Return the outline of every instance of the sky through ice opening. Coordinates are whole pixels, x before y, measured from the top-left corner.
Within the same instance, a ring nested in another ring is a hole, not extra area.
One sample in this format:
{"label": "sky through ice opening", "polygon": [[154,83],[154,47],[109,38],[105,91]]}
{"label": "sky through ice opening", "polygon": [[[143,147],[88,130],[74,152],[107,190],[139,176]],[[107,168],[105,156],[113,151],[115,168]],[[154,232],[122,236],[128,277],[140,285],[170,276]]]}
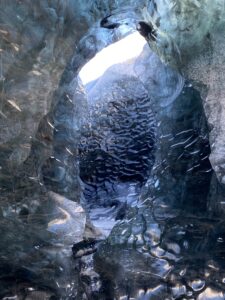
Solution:
{"label": "sky through ice opening", "polygon": [[112,44],[108,46],[95,55],[95,57],[88,62],[81,70],[79,74],[84,86],[91,82],[96,80],[102,76],[107,69],[113,65],[126,62],[131,59],[138,57],[141,53],[146,42],[144,38],[137,32],[134,32],[119,41]]}

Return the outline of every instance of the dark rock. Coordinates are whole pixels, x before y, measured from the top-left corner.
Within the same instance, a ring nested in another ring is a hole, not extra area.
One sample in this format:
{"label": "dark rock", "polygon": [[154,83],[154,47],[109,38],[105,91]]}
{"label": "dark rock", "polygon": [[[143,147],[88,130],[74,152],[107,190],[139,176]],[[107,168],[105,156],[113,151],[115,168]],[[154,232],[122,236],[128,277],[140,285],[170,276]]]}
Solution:
{"label": "dark rock", "polygon": [[73,245],[72,251],[73,251],[74,258],[77,258],[92,254],[93,253],[97,251],[97,245],[99,242],[99,241],[94,239],[88,238],[90,239],[84,240],[78,243]]}

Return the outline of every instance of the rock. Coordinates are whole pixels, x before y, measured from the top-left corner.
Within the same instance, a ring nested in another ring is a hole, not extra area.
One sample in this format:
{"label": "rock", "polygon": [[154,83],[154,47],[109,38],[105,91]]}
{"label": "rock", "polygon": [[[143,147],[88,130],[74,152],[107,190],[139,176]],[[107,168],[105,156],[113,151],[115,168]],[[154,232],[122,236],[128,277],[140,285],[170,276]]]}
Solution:
{"label": "rock", "polygon": [[84,240],[78,243],[74,244],[72,249],[73,251],[74,258],[77,258],[92,254],[93,253],[97,251],[97,244],[99,241],[95,239],[92,238],[91,240],[90,238],[85,240]]}

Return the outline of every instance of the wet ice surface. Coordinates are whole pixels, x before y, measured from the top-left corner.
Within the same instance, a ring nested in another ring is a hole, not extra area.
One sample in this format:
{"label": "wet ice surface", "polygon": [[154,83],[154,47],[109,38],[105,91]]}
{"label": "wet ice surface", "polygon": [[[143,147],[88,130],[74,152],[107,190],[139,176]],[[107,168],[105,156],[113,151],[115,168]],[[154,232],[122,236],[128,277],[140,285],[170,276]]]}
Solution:
{"label": "wet ice surface", "polygon": [[[219,217],[213,214],[207,199],[212,173],[209,157],[210,152],[207,127],[204,117],[199,93],[193,88],[191,83],[186,83],[178,99],[167,102],[166,96],[161,98],[160,108],[161,120],[156,124],[159,128],[157,142],[154,133],[157,126],[151,120],[152,113],[151,100],[146,97],[146,89],[135,79],[127,78],[121,82],[115,80],[107,85],[107,80],[104,78],[89,87],[91,95],[89,102],[91,109],[89,132],[84,134],[80,147],[81,159],[81,178],[85,185],[84,192],[92,221],[108,238],[100,243],[94,255],[94,262],[84,262],[84,266],[100,274],[102,288],[92,294],[90,289],[84,289],[91,299],[126,299],[151,300],[194,299],[198,300],[225,299],[224,272],[223,228],[224,224]],[[154,163],[154,149],[155,141],[160,148],[150,177],[148,172]],[[142,97],[137,97],[133,85],[129,85],[129,79],[134,83]],[[150,135],[142,135],[148,128]],[[122,87],[126,87],[126,93],[121,93]],[[141,190],[148,178],[147,187]],[[112,71],[111,78],[116,78]],[[132,91],[133,99],[128,92]],[[112,98],[110,87],[114,93]],[[87,273],[91,282],[91,275]],[[144,147],[145,153],[141,152]]]}
{"label": "wet ice surface", "polygon": [[[197,219],[195,216],[191,217],[184,216],[180,217],[172,217],[172,211],[170,211],[171,217],[164,222],[151,219],[152,214],[146,210],[139,211],[139,217],[133,217],[131,221],[126,221],[119,225],[121,227],[114,228],[111,236],[106,243],[101,244],[99,250],[95,255],[95,264],[96,270],[112,281],[116,285],[118,293],[122,299],[203,299],[207,300],[212,299],[224,299],[225,295],[224,276],[224,250],[220,248],[221,236],[218,241],[209,238],[213,231],[215,224],[219,224],[217,220]],[[146,224],[149,229],[146,231]],[[115,290],[112,295],[117,292]]]}
{"label": "wet ice surface", "polygon": [[[121,106],[110,115],[118,121],[112,124],[123,124],[117,120],[125,120],[124,115],[131,108],[132,123],[136,139],[131,152],[127,151],[123,144],[124,138],[128,137],[128,143],[133,140],[130,122],[127,131],[118,128],[113,132],[115,139],[122,136],[122,143],[112,144],[104,148],[105,155],[109,149],[114,151],[113,159],[108,161],[109,172],[105,167],[106,159],[96,160],[96,156],[84,166],[92,163],[93,173],[88,173],[89,177],[83,177],[86,188],[86,200],[87,210],[93,223],[107,238],[104,242],[100,242],[92,264],[87,260],[81,278],[86,284],[86,294],[91,294],[90,299],[114,299],[162,300],[182,299],[211,300],[225,299],[225,276],[224,251],[225,241],[223,220],[208,214],[204,197],[200,198],[205,192],[211,169],[208,159],[209,153],[209,144],[203,128],[197,128],[201,123],[192,120],[193,113],[192,109],[180,122],[180,125],[171,134],[167,127],[166,132],[159,136],[165,150],[164,159],[153,167],[158,177],[154,178],[155,198],[151,198],[150,193],[143,195],[141,188],[149,176],[147,169],[142,167],[142,174],[136,178],[136,160],[148,166],[152,165],[152,149],[148,144],[148,134],[144,140],[141,134],[144,129],[137,123],[140,121],[150,125],[145,108],[149,108],[147,98],[141,98],[139,102],[131,102],[126,106]],[[6,249],[1,250],[2,270],[4,283],[6,288],[12,278],[20,281],[14,289],[25,288],[24,296],[26,300],[50,296],[56,294],[55,290],[63,290],[62,299],[86,299],[80,294],[76,294],[77,289],[73,273],[69,273],[71,249],[64,247],[67,230],[71,235],[71,210],[82,214],[82,210],[70,202],[61,203],[59,199],[52,194],[54,202],[58,203],[60,209],[49,214],[49,222],[43,226],[31,227],[32,214],[25,205],[21,214],[25,224],[5,217],[2,224],[3,230],[13,233],[2,240]],[[82,143],[84,158],[91,153],[99,150],[99,145],[107,146],[104,137],[112,134],[111,128],[105,126],[104,131],[100,131],[102,123],[96,122],[92,128],[94,138],[90,140],[90,144]],[[89,291],[92,287],[86,283],[96,270],[105,280],[94,285],[93,289],[102,284],[103,288],[95,293],[96,298]],[[193,96],[193,103],[198,102],[192,88],[185,86],[186,105],[192,107],[192,102],[186,101]],[[123,180],[116,181],[123,172],[128,160],[131,167]],[[173,175],[179,179],[170,191],[166,184],[174,179]],[[75,236],[77,227],[81,226],[78,232],[82,231],[83,221],[73,224]],[[58,231],[62,236],[62,244],[58,244],[59,238],[53,235]],[[140,103],[140,115],[133,115],[132,108],[138,109]],[[143,145],[147,145],[144,156],[150,154],[141,161]],[[10,257],[13,262],[4,264],[4,257]],[[177,197],[175,203],[169,200],[172,193]],[[185,181],[188,188],[184,186],[180,189],[180,183]],[[181,190],[187,192],[189,196],[180,195]],[[98,143],[89,148],[93,141]],[[34,211],[34,217],[41,216]],[[46,233],[45,225],[50,228]],[[152,126],[148,131],[152,134]],[[43,294],[47,288],[47,296]],[[72,244],[69,236],[68,243]],[[134,175],[129,182],[130,175]],[[35,221],[42,222],[41,218]],[[79,220],[75,217],[74,222]]]}
{"label": "wet ice surface", "polygon": [[[92,220],[93,225],[101,231],[106,238],[109,235],[112,229],[118,221],[120,219],[124,218],[128,206],[129,207],[134,207],[138,205],[140,192],[140,187],[135,183],[126,183],[122,184],[117,184],[116,188],[116,192],[111,200],[115,203],[112,207],[105,208],[103,207],[93,208],[89,211],[91,222]],[[110,197],[107,194],[106,197]]]}
{"label": "wet ice surface", "polygon": [[23,204],[17,203],[11,199],[5,201],[1,197],[1,214],[0,229],[1,233],[0,264],[1,275],[0,282],[0,298],[6,295],[11,296],[15,295],[15,299],[49,299],[52,295],[60,293],[66,294],[67,286],[74,284],[73,273],[73,268],[71,268],[71,248],[74,242],[82,240],[86,221],[86,216],[82,207],[78,204],[52,192],[47,195],[41,194],[35,199],[24,199]]}
{"label": "wet ice surface", "polygon": [[[82,203],[88,213],[91,220],[106,238],[105,241],[82,241],[86,217],[82,208],[70,200],[61,202],[61,198],[53,194],[48,207],[48,201],[39,194],[24,200],[24,205],[12,203],[6,199],[2,210],[1,231],[7,233],[1,239],[0,259],[1,283],[0,296],[8,295],[18,299],[48,299],[53,296],[64,299],[119,300],[131,299],[146,300],[168,300],[177,299],[216,300],[225,299],[225,266],[224,262],[225,230],[224,221],[214,214],[207,199],[210,183],[212,170],[208,159],[210,152],[206,128],[199,97],[192,85],[187,83],[182,91],[182,95],[176,103],[176,97],[182,89],[184,80],[173,71],[164,66],[153,56],[132,68],[132,61],[126,67],[119,65],[111,69],[105,77],[91,84],[88,89],[89,95],[88,101],[90,113],[79,147],[80,163],[80,173],[84,186],[85,201]],[[71,249],[73,242],[81,247],[80,256],[73,261],[71,259]],[[156,97],[159,102],[156,123],[152,105],[152,100],[149,94]],[[158,133],[156,142],[156,127],[161,128]],[[147,187],[142,189],[146,181]]]}
{"label": "wet ice surface", "polygon": [[[205,122],[201,112],[199,97],[190,84],[186,84],[179,99],[177,109],[178,119],[173,115],[175,121],[171,128],[168,128],[168,118],[161,122],[162,132],[159,139],[162,148],[163,160],[156,162],[153,168],[153,177],[148,180],[146,191],[140,193],[138,204],[128,208],[125,217],[116,224],[106,241],[101,244],[94,256],[95,268],[108,283],[108,290],[99,295],[99,299],[137,299],[141,300],[160,299],[202,299],[206,300],[215,299],[225,299],[224,271],[224,228],[224,221],[217,216],[208,211],[207,195],[212,173],[212,169],[208,159],[210,152]],[[190,109],[183,109],[186,105]]]}
{"label": "wet ice surface", "polygon": [[[121,95],[119,90],[116,96],[121,96],[119,104],[111,100],[104,106],[94,106],[90,120],[91,127],[84,128],[84,135],[79,148],[81,158],[80,162],[81,178],[84,184],[85,206],[93,223],[107,239],[98,243],[93,260],[86,244],[80,253],[85,253],[81,259],[81,267],[79,282],[90,299],[128,299],[151,300],[194,299],[201,300],[224,299],[224,238],[223,231],[224,224],[220,219],[207,215],[205,193],[207,193],[206,184],[210,183],[209,145],[204,125],[201,120],[201,112],[197,113],[199,108],[199,98],[191,87],[185,86],[182,98],[178,102],[177,113],[181,117],[178,123],[175,112],[172,117],[176,125],[170,129],[168,119],[164,119],[165,128],[159,137],[159,141],[164,158],[153,166],[154,175],[149,179],[151,167],[154,163],[155,126],[150,101],[143,86],[136,81],[137,95],[129,79],[122,82],[131,89],[135,99],[126,91]],[[84,292],[77,293],[76,280],[73,273],[65,274],[60,268],[68,270],[70,250],[64,256],[65,251],[64,247],[55,249],[58,238],[46,236],[38,228],[41,238],[51,243],[50,252],[45,245],[35,248],[35,258],[32,250],[30,257],[32,264],[39,263],[35,267],[35,271],[47,268],[51,265],[61,267],[53,273],[46,272],[46,277],[37,273],[41,281],[32,278],[29,287],[35,289],[34,283],[38,283],[37,292],[50,286],[49,279],[55,283],[52,287],[53,292],[63,289],[62,299],[85,299]],[[61,210],[54,213],[47,224],[49,234],[54,234],[59,229],[58,234],[63,233],[62,240],[64,245],[67,230],[71,233],[70,220],[72,205],[59,202]],[[27,236],[21,242],[23,246],[22,253],[28,249],[27,239],[33,245],[29,235],[36,237],[34,233],[30,232],[24,226]],[[148,184],[154,183],[152,188],[143,193],[142,188],[148,178]],[[32,276],[26,270],[25,274],[19,275],[27,284],[27,278]],[[35,293],[28,290],[26,298],[36,299]],[[9,221],[7,231],[12,230],[17,237],[17,232]],[[59,280],[57,272],[62,272],[63,281]],[[47,262],[43,258],[43,250],[47,257]],[[184,111],[184,104],[191,109]],[[102,276],[96,279],[96,272]],[[58,253],[62,253],[62,257],[58,258]],[[20,268],[20,259],[16,264]],[[17,247],[12,250],[18,253]],[[28,265],[31,264],[25,255]],[[8,278],[4,278],[8,285]]]}

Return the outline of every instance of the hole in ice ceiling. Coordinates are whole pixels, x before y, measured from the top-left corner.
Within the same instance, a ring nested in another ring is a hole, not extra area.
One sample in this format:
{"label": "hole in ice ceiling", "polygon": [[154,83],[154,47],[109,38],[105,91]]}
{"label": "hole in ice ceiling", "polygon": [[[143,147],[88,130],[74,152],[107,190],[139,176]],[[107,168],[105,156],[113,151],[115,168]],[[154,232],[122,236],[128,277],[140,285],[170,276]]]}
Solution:
{"label": "hole in ice ceiling", "polygon": [[85,86],[96,80],[101,77],[108,68],[116,64],[123,63],[140,55],[146,42],[146,41],[138,32],[134,32],[125,37],[121,40],[108,46],[101,51],[82,68],[79,74],[82,81]]}

